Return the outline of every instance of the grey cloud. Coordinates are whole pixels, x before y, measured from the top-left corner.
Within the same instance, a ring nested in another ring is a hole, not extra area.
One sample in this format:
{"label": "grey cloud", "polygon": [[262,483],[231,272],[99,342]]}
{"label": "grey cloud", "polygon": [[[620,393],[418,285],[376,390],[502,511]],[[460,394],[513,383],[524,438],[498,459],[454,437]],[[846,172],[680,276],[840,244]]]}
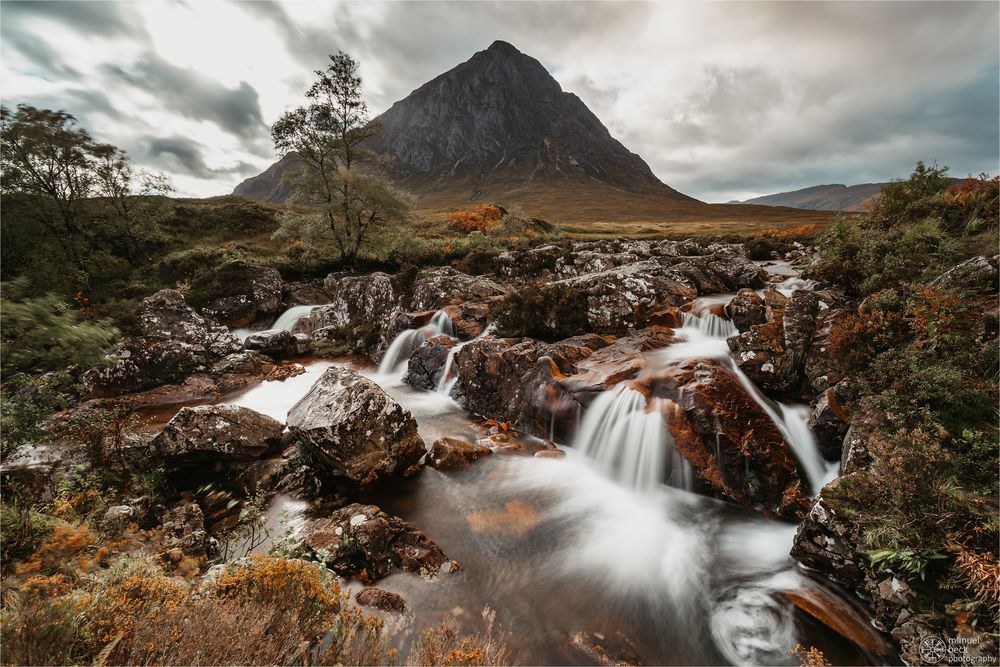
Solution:
{"label": "grey cloud", "polygon": [[113,77],[156,96],[166,108],[192,119],[212,121],[222,129],[245,140],[258,140],[266,131],[256,89],[245,81],[235,88],[230,89],[192,69],[176,67],[153,53],[147,53],[129,69],[110,64],[104,66],[104,71]]}
{"label": "grey cloud", "polygon": [[25,31],[13,29],[3,31],[3,42],[19,52],[39,70],[39,74],[51,78],[79,80],[80,74],[77,70],[65,63],[57,52],[50,46],[46,40],[35,34]]}
{"label": "grey cloud", "polygon": [[202,146],[198,143],[183,137],[173,136],[153,138],[147,142],[146,151],[146,157],[153,163],[165,170],[175,170],[179,168],[183,171],[196,177],[209,179],[228,175],[248,176],[259,172],[261,167],[241,161],[229,168],[212,168],[208,167],[202,154]]}
{"label": "grey cloud", "polygon": [[44,18],[56,21],[84,34],[104,36],[120,36],[133,37],[146,35],[140,19],[133,10],[131,3],[82,0],[18,1],[7,0],[2,4],[6,22],[16,24],[36,18]]}

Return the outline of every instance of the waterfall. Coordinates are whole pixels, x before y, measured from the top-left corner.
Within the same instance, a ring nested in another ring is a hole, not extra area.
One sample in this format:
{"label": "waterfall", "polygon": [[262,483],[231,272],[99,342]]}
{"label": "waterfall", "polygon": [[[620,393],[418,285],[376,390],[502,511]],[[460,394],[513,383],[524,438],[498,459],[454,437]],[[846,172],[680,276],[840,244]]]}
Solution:
{"label": "waterfall", "polygon": [[814,436],[808,426],[808,409],[803,406],[794,406],[771,401],[754,384],[731,358],[721,324],[702,322],[707,318],[713,318],[732,327],[732,323],[705,312],[699,318],[682,312],[684,326],[677,331],[686,337],[683,342],[672,345],[658,355],[661,361],[671,363],[693,358],[713,358],[723,362],[738,378],[742,386],[773,422],[798,459],[808,483],[814,494],[835,476],[837,463],[827,463],[820,453]]}
{"label": "waterfall", "polygon": [[663,416],[664,401],[656,398],[648,402],[645,396],[621,383],[597,397],[586,413],[572,445],[595,461],[615,479],[627,487],[650,492],[667,481],[672,486],[691,490],[693,482],[690,466],[675,450]]}
{"label": "waterfall", "polygon": [[706,337],[713,338],[720,338],[725,339],[739,334],[739,331],[731,320],[726,319],[714,314],[706,312],[699,315],[683,312],[681,313],[682,323],[682,328],[695,328]]}
{"label": "waterfall", "polygon": [[379,375],[403,375],[410,356],[427,340],[438,335],[445,335],[454,338],[454,326],[449,316],[442,310],[438,310],[426,326],[415,329],[409,329],[402,332],[394,339],[384,354],[378,370]]}
{"label": "waterfall", "polygon": [[[288,309],[282,313],[268,329],[277,329],[291,331],[299,320],[310,315],[313,309],[322,307],[322,305],[300,305]],[[241,340],[245,341],[247,337],[256,332],[246,327],[234,329],[231,333],[236,336]]]}
{"label": "waterfall", "polygon": [[[452,389],[458,381],[457,372],[452,378],[452,373],[457,352],[470,341],[465,341],[455,345],[449,350],[444,367],[438,381],[435,391],[450,397]],[[485,337],[490,334],[495,330],[495,324],[489,323],[474,340],[478,340]]]}

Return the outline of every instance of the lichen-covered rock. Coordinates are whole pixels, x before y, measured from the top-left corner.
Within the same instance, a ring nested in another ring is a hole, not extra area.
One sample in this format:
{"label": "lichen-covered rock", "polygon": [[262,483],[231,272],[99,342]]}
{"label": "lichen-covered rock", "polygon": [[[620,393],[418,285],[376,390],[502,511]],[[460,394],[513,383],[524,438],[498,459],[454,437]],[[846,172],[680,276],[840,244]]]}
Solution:
{"label": "lichen-covered rock", "polygon": [[294,551],[321,561],[330,569],[343,576],[359,576],[363,579],[376,580],[383,578],[395,569],[411,572],[436,573],[448,559],[438,546],[426,534],[399,518],[387,514],[375,505],[351,504],[333,512],[328,518],[307,519],[299,535],[301,541]]}
{"label": "lichen-covered rock", "polygon": [[780,319],[752,326],[747,331],[727,339],[727,343],[738,366],[757,386],[767,391],[782,392],[785,387],[784,379],[780,373],[782,355],[784,351],[784,341],[783,330]]}
{"label": "lichen-covered rock", "polygon": [[465,467],[471,462],[493,453],[491,448],[477,443],[470,443],[466,441],[452,438],[445,437],[434,440],[428,459],[430,465],[438,469],[452,469]]}
{"label": "lichen-covered rock", "polygon": [[726,307],[726,313],[740,332],[745,332],[755,325],[760,325],[766,323],[766,309],[764,299],[753,290],[744,288],[739,291]]}
{"label": "lichen-covered rock", "polygon": [[447,305],[504,295],[507,291],[503,286],[483,276],[472,276],[447,267],[439,267],[424,272],[413,284],[411,302],[411,306],[418,310],[437,309]]}
{"label": "lichen-covered rock", "polygon": [[355,372],[345,368],[331,367],[325,371],[305,396],[289,410],[287,425],[292,437],[304,445],[325,464],[356,482],[368,484],[385,477],[401,473],[420,460],[425,452],[425,445],[417,433],[417,426],[412,416],[376,384]]}
{"label": "lichen-covered rock", "polygon": [[127,339],[101,363],[85,373],[83,379],[86,391],[93,397],[109,397],[138,391],[181,380],[193,373],[206,371],[218,359],[243,349],[241,342],[224,327],[213,325],[187,306],[182,295],[174,290],[163,290],[143,300],[135,310],[134,321],[140,336]]}
{"label": "lichen-covered rock", "polygon": [[[299,354],[299,343],[292,333],[283,329],[270,329],[254,333],[247,337],[244,343],[246,349],[259,352],[275,359],[295,356]],[[307,335],[306,342],[310,340]]]}
{"label": "lichen-covered rock", "polygon": [[828,484],[817,497],[808,513],[798,528],[791,552],[791,556],[806,566],[832,577],[840,583],[852,587],[861,579],[865,556],[862,550],[862,538],[856,525],[841,516],[827,499],[827,495],[835,494],[838,487],[849,483],[849,477],[843,477]]}
{"label": "lichen-covered rock", "polygon": [[932,287],[957,290],[969,296],[979,296],[997,293],[1000,280],[1000,269],[998,269],[998,257],[989,258],[985,256],[976,256],[961,263],[939,276],[931,283]]}
{"label": "lichen-covered rock", "polygon": [[272,418],[245,407],[221,405],[207,405],[182,408],[164,427],[152,442],[152,448],[157,456],[172,464],[194,464],[210,461],[252,461],[280,447],[283,425]]}
{"label": "lichen-covered rock", "polygon": [[447,336],[434,336],[423,343],[410,357],[404,378],[404,382],[416,388],[427,390],[434,390],[438,385],[449,355],[456,343],[453,339]]}

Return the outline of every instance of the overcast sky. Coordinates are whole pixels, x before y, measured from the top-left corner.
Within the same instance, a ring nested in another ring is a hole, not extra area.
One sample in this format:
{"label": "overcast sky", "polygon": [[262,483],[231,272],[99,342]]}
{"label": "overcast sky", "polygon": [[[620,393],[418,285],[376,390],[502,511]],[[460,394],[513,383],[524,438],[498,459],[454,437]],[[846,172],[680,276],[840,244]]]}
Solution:
{"label": "overcast sky", "polygon": [[918,159],[950,166],[954,175],[1000,171],[1000,3],[593,3],[442,3],[12,2],[0,2],[3,104],[11,107],[21,102],[70,111],[98,138],[125,148],[139,165],[168,173],[179,194],[203,196],[227,193],[243,178],[260,172],[274,160],[268,127],[285,109],[298,105],[315,69],[324,67],[327,54],[344,49],[360,61],[368,103],[376,114],[432,78],[502,38],[542,62],[567,91],[575,92],[629,149],[641,155],[665,183],[705,201],[726,201],[825,183],[860,183],[906,176]]}

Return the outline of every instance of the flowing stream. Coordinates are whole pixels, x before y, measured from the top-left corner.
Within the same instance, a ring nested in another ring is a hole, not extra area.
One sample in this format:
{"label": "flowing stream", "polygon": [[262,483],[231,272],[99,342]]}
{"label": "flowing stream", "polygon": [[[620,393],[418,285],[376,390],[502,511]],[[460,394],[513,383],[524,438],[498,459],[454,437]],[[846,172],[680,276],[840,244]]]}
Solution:
{"label": "flowing stream", "polygon": [[[819,647],[834,664],[877,664],[884,656],[865,652],[793,605],[795,595],[866,628],[867,619],[857,608],[808,575],[788,556],[796,526],[761,518],[748,510],[691,493],[693,470],[672,446],[660,407],[622,383],[594,399],[563,459],[495,455],[460,470],[443,472],[428,467],[417,475],[362,490],[357,502],[371,502],[421,528],[461,565],[461,571],[428,579],[405,573],[391,574],[377,586],[403,595],[413,615],[386,618],[397,646],[404,651],[423,628],[453,616],[464,633],[480,629],[479,613],[485,604],[495,609],[521,664],[574,664],[584,659],[569,648],[568,638],[576,632],[592,632],[608,638],[626,637],[644,664],[797,664],[788,651],[797,644]],[[402,333],[390,346],[379,368],[354,360],[305,360],[306,373],[278,382],[267,382],[223,398],[222,402],[244,405],[281,420],[328,366],[349,366],[377,383],[413,415],[427,444],[442,435],[472,440],[483,436],[481,429],[452,399],[454,345],[436,391],[419,391],[402,382],[406,359],[431,335],[455,335],[440,311],[427,326]],[[731,361],[725,337],[736,332],[731,322],[712,312],[725,296],[696,301],[677,330],[679,342],[646,355],[651,369],[693,358],[723,359],[774,422],[793,449],[813,489],[836,472],[820,455],[806,423],[806,408],[770,402]],[[308,510],[295,503],[292,533]],[[289,511],[289,499],[280,496],[273,511]]]}

